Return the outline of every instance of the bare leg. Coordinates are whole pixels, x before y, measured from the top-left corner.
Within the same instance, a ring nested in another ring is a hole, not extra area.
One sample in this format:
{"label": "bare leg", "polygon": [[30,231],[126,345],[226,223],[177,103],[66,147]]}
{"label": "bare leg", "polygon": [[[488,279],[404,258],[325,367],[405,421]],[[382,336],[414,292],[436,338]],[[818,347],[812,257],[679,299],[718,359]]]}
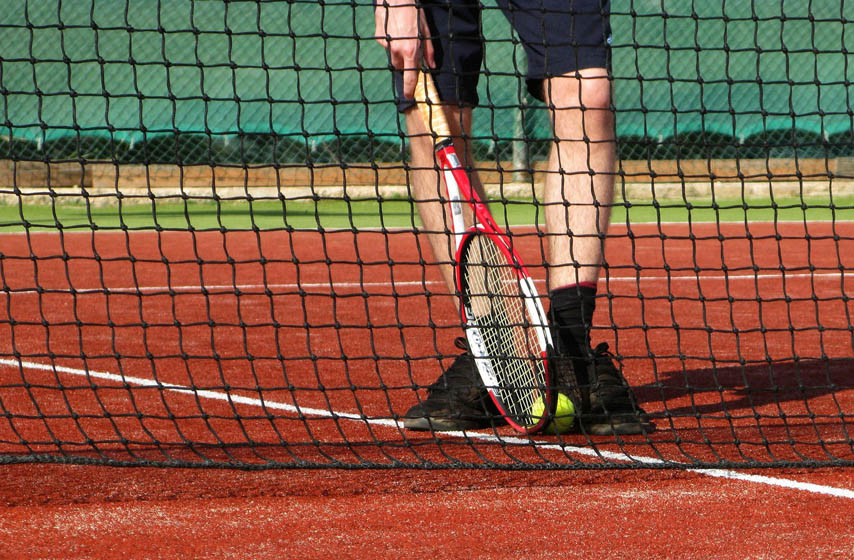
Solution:
{"label": "bare leg", "polygon": [[575,284],[597,282],[603,257],[604,239],[610,220],[610,205],[613,199],[615,154],[614,118],[610,105],[610,83],[605,69],[586,69],[572,74],[550,79],[545,85],[552,112],[556,141],[551,150],[545,186],[546,225],[549,236],[549,289]]}
{"label": "bare leg", "polygon": [[[453,239],[450,234],[452,226],[448,212],[446,189],[439,173],[434,155],[434,147],[433,140],[416,107],[406,111],[406,123],[411,149],[411,170],[410,175],[412,195],[416,202],[422,225],[422,230],[427,237],[435,260],[439,265],[444,280],[450,293],[455,293],[453,265],[454,249],[452,245]],[[454,138],[456,150],[462,164],[467,167],[472,166],[471,145],[469,140],[472,122],[472,112],[471,108],[446,107],[446,113]],[[472,170],[470,177],[471,183],[481,197],[484,197],[482,185],[476,171]],[[466,223],[471,223],[470,213],[466,207]]]}

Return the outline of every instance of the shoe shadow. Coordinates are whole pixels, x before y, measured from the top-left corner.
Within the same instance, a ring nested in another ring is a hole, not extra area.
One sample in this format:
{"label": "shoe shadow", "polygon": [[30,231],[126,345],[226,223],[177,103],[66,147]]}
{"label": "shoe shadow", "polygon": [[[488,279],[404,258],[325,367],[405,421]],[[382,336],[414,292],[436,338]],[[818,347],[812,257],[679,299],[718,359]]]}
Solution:
{"label": "shoe shadow", "polygon": [[813,418],[817,416],[834,417],[841,421],[844,416],[854,415],[854,359],[827,359],[779,362],[659,372],[656,382],[633,387],[638,401],[656,416],[675,417],[696,417],[710,415],[728,417],[776,416],[780,417],[805,416]]}

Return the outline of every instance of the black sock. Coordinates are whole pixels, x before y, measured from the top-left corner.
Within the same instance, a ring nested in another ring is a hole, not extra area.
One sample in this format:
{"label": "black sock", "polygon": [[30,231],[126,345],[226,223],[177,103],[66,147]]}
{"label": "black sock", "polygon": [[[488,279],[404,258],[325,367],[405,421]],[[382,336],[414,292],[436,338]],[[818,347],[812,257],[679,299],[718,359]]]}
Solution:
{"label": "black sock", "polygon": [[596,288],[594,284],[582,283],[559,288],[550,292],[550,299],[551,305],[550,312],[552,325],[560,339],[560,344],[559,348],[562,353],[573,360],[577,375],[586,371],[586,366],[590,358],[590,332],[595,305]]}

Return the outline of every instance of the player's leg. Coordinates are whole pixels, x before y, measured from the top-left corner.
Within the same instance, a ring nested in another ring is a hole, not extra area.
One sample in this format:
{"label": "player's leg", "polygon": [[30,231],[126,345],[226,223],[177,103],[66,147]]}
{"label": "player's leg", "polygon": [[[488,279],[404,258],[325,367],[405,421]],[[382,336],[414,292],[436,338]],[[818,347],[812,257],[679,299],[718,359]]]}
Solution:
{"label": "player's leg", "polygon": [[609,0],[575,0],[571,4],[560,0],[498,0],[519,35],[528,56],[528,84],[530,92],[547,103],[551,109],[555,140],[550,156],[545,188],[546,222],[549,238],[549,281],[550,317],[561,353],[568,358],[582,391],[582,425],[590,433],[641,433],[653,428],[636,404],[631,390],[611,360],[606,346],[590,347],[590,333],[596,298],[596,291],[613,196],[615,152],[609,69]]}
{"label": "player's leg", "polygon": [[[504,422],[493,405],[476,369],[472,356],[465,345],[464,339],[459,338],[456,345],[463,351],[428,389],[427,397],[409,409],[404,417],[404,426],[409,429],[441,431],[484,428]],[[412,107],[405,112],[407,130],[410,146],[410,181],[411,195],[416,202],[422,225],[419,237],[426,237],[433,255],[432,260],[437,263],[450,293],[455,293],[453,262],[454,254],[445,189],[434,156],[434,144],[417,109]],[[445,108],[454,137],[456,150],[464,166],[471,167],[472,157],[469,139],[471,130],[471,108],[451,105]],[[483,190],[476,171],[472,169],[470,177],[473,186],[482,197]]]}
{"label": "player's leg", "polygon": [[[470,166],[472,159],[470,142],[472,108],[477,102],[477,83],[482,57],[480,30],[480,5],[478,0],[426,0],[421,3],[432,36],[436,66],[434,77],[454,139],[456,149],[463,165]],[[434,155],[434,142],[421,117],[411,101],[402,98],[402,79],[399,73],[396,77],[399,110],[404,113],[411,154],[409,169],[411,195],[415,201],[423,225],[419,237],[429,242],[419,247],[423,251],[429,247],[450,293],[454,293],[452,240],[447,205],[443,202],[447,197]],[[504,422],[497,412],[476,370],[473,358],[461,337],[457,344],[463,351],[428,389],[426,397],[419,395],[419,402],[407,411],[403,419],[405,428],[419,430],[455,430],[485,428]],[[483,196],[482,187],[476,173],[472,171],[471,184]]]}
{"label": "player's leg", "polygon": [[653,426],[637,404],[632,391],[608,354],[606,344],[591,348],[590,339],[597,284],[602,262],[613,197],[615,152],[613,112],[611,108],[610,82],[606,68],[587,68],[562,76],[549,79],[545,89],[546,99],[552,110],[555,140],[550,157],[545,189],[547,226],[549,239],[551,319],[557,328],[564,355],[571,359],[579,383],[584,389],[582,428],[593,434],[634,434],[652,431]]}

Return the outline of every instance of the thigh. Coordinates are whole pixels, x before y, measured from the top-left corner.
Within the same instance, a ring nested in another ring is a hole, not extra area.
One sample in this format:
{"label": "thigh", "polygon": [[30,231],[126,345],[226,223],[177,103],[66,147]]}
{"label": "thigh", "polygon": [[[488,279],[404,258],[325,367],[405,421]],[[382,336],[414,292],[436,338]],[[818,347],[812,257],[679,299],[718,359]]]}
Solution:
{"label": "thigh", "polygon": [[545,79],[588,68],[610,68],[610,57],[609,48],[611,37],[610,20],[610,0],[497,0],[504,13],[519,36],[528,58],[527,80],[529,91],[539,99],[543,100],[543,83]]}

